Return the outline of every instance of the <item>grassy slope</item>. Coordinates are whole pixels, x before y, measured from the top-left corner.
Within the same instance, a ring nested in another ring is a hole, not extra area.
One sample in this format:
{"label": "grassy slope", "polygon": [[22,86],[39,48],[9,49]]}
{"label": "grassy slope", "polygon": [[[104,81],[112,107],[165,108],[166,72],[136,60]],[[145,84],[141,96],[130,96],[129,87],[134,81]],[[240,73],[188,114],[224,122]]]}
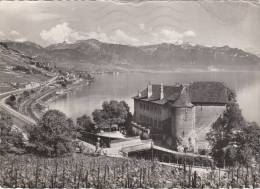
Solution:
{"label": "grassy slope", "polygon": [[0,93],[3,92],[15,89],[11,84],[11,82],[15,82],[23,85],[31,81],[38,82],[42,81],[47,80],[47,77],[42,74],[34,74],[36,73],[27,74],[23,72],[17,72],[12,71],[6,67],[12,66],[16,66],[18,65],[26,67],[30,67],[30,58],[24,56],[20,53],[18,52],[0,45]]}

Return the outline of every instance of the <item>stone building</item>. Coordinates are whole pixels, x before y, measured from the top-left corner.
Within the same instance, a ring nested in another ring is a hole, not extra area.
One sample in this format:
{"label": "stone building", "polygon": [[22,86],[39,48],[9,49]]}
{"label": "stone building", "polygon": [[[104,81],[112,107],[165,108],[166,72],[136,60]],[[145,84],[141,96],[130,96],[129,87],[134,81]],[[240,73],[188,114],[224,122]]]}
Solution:
{"label": "stone building", "polygon": [[223,83],[217,82],[195,82],[186,85],[178,84],[171,86],[148,84],[147,88],[139,92],[137,96],[133,97],[134,101],[134,123],[150,129],[150,136],[156,143],[175,150],[178,146],[186,147],[190,151],[196,152],[199,150],[207,149],[208,145],[206,141],[206,134],[210,129],[213,122],[222,114],[226,107],[228,100],[228,88]]}

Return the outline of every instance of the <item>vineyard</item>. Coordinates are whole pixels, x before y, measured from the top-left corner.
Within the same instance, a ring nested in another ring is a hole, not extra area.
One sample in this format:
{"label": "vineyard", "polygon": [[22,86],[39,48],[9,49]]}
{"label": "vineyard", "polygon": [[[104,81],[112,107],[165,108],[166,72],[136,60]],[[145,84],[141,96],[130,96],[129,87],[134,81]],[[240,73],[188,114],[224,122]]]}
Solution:
{"label": "vineyard", "polygon": [[215,170],[202,170],[196,169],[190,165],[186,165],[172,166],[150,161],[121,158],[115,158],[102,156],[96,157],[92,156],[74,155],[72,157],[58,158],[38,158],[34,156],[25,155],[19,156],[0,156],[0,187],[39,188],[106,188],[116,188],[120,187],[129,188],[144,188],[151,187],[156,188],[169,187],[195,187],[199,188],[206,187],[226,187],[231,186],[233,187],[248,186],[260,187],[260,179],[259,170],[249,169],[231,169],[225,171],[217,169]]}

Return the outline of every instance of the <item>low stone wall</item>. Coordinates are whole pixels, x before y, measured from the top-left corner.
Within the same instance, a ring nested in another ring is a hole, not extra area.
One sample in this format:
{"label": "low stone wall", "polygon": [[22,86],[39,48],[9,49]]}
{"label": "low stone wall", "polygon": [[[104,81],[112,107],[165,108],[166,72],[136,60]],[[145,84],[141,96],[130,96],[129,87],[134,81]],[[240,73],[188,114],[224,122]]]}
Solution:
{"label": "low stone wall", "polygon": [[146,128],[141,126],[134,122],[132,122],[131,126],[133,135],[142,137],[143,138],[149,139],[147,138],[149,138],[150,130]]}
{"label": "low stone wall", "polygon": [[196,106],[195,108],[196,110],[195,123],[196,141],[198,150],[204,149],[208,149],[208,141],[206,140],[206,136],[207,134],[210,130],[212,125],[224,111],[227,108],[224,106]]}

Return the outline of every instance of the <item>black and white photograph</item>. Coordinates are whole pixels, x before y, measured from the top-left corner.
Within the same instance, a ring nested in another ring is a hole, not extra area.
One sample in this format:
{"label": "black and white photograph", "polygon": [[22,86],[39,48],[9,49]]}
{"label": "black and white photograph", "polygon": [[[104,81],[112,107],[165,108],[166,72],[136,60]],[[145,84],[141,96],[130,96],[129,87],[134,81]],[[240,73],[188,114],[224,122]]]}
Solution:
{"label": "black and white photograph", "polygon": [[95,188],[99,189],[124,188],[260,188],[260,0],[217,1],[213,0],[96,0],[10,1],[0,0],[0,188]]}

